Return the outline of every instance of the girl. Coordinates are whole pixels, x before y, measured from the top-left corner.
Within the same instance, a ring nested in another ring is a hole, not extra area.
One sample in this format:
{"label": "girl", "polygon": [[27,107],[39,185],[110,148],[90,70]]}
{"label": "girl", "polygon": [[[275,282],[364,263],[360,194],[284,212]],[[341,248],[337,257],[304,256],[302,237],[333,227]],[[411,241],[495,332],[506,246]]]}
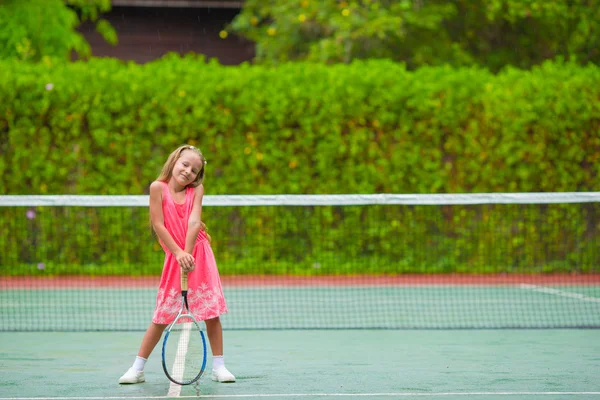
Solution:
{"label": "girl", "polygon": [[133,365],[118,381],[122,384],[131,384],[145,382],[144,365],[169,323],[173,321],[179,311],[180,303],[180,268],[189,272],[189,281],[188,297],[191,311],[198,320],[204,320],[213,356],[212,371],[212,380],[220,382],[235,382],[235,377],[226,369],[223,359],[223,345],[222,328],[219,315],[228,312],[215,260],[204,225],[201,220],[202,202],[204,191],[202,183],[204,175],[206,162],[199,149],[185,144],[172,152],[163,167],[161,174],[150,186],[150,213],[151,223],[165,252],[165,259],[153,319],[144,336],[137,356]]}

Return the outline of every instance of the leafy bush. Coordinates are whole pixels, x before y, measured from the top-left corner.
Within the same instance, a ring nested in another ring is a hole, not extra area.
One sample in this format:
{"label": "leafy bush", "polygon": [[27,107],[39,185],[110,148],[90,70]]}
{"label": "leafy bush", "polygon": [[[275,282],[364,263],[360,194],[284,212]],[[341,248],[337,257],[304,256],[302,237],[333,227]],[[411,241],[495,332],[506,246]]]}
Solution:
{"label": "leafy bush", "polygon": [[[356,62],[348,65],[286,64],[275,68],[256,66],[225,67],[193,57],[171,56],[143,66],[111,60],[93,60],[88,63],[56,64],[50,61],[36,65],[1,61],[0,65],[0,194],[143,194],[158,173],[169,152],[184,142],[201,147],[207,159],[206,194],[464,193],[486,192],[598,191],[600,187],[600,68],[550,62],[530,71],[508,70],[497,76],[478,68],[424,68],[410,73],[401,65],[386,61]],[[443,209],[414,218],[404,209],[391,226],[388,213],[371,215],[367,208],[336,213],[304,218],[319,227],[308,237],[293,218],[284,232],[273,232],[272,217],[253,210],[233,210],[219,216],[208,207],[205,216],[226,272],[252,272],[309,274],[332,272],[306,250],[314,248],[349,272],[365,272],[360,260],[378,258],[388,273],[423,272],[493,272],[529,269],[533,271],[566,270],[588,271],[598,266],[597,254],[588,251],[598,234],[597,222],[576,210],[534,211],[532,218],[571,219],[574,225],[542,235],[532,234],[536,224],[519,225],[525,217],[519,217],[497,236],[473,236],[485,215],[477,212],[458,218]],[[18,234],[2,237],[2,270],[22,259],[23,247],[32,231],[17,226]],[[539,248],[556,249],[559,242],[570,246],[548,252],[549,258],[536,257],[526,245],[506,264],[506,252],[494,252],[497,240],[514,240],[514,246],[533,237],[540,241]],[[148,250],[148,239],[125,227],[128,219],[114,222],[117,241],[128,244],[143,264],[150,261],[140,254]],[[125,257],[107,244],[87,259],[54,257],[57,263],[75,264],[114,263]],[[446,257],[419,262],[417,250],[428,242]],[[95,242],[85,233],[76,233],[70,252],[81,254],[76,247]],[[44,254],[61,245],[65,236],[49,235],[41,243],[47,247]],[[364,226],[366,230],[357,243],[345,239],[344,232]],[[278,240],[277,251],[263,254],[260,250],[266,240]],[[392,235],[408,235],[403,245],[389,245]],[[591,242],[580,243],[567,240],[575,232]],[[58,224],[78,225],[72,214]],[[108,233],[90,228],[89,236],[102,237]],[[137,225],[147,222],[147,216],[136,216]],[[582,266],[578,254],[589,254]],[[35,233],[50,229],[34,228]]]}

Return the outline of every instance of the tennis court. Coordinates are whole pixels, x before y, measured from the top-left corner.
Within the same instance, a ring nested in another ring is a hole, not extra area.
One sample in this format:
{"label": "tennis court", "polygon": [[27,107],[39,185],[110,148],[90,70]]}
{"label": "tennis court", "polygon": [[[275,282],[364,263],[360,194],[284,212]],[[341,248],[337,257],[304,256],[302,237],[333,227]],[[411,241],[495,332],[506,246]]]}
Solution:
{"label": "tennis court", "polygon": [[600,332],[596,330],[325,330],[262,331],[225,331],[227,365],[237,376],[237,382],[232,384],[217,384],[204,375],[197,386],[182,386],[170,385],[161,368],[159,352],[153,354],[146,366],[146,383],[127,386],[117,384],[119,377],[129,365],[142,334],[129,332],[56,332],[0,333],[2,399],[37,399],[60,398],[107,399],[182,397],[196,397],[213,398],[264,398],[285,399],[318,398],[424,398],[479,399],[594,399],[600,397]]}
{"label": "tennis court", "polygon": [[160,351],[156,348],[146,366],[146,383],[134,385],[118,385],[119,376],[130,366],[153,311],[162,254],[148,230],[147,199],[142,196],[0,196],[0,219],[16,233],[1,239],[0,314],[0,399],[23,399],[258,398],[290,399],[315,398],[586,399],[600,398],[600,230],[598,223],[599,193],[532,196],[438,196],[264,197],[207,197],[206,218],[229,222],[213,225],[214,245],[229,310],[223,318],[226,365],[238,377],[235,384],[217,384],[206,373],[196,385],[172,385],[162,370]]}

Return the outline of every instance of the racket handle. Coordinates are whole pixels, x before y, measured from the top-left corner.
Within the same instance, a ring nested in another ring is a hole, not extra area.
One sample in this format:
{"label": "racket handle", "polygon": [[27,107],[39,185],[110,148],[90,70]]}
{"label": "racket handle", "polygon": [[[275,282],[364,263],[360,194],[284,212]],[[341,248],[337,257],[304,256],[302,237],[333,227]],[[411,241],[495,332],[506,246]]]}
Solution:
{"label": "racket handle", "polygon": [[182,267],[181,269],[181,290],[183,291],[187,291],[188,287],[188,272],[184,271]]}

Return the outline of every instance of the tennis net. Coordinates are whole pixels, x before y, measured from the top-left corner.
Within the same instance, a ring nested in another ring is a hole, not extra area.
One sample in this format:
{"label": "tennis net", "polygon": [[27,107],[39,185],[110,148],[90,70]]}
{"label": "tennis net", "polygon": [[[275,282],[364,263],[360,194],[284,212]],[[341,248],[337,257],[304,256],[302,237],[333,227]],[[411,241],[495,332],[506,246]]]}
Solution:
{"label": "tennis net", "polygon": [[[229,310],[223,318],[224,329],[478,329],[501,328],[600,328],[600,192],[574,193],[524,193],[405,195],[247,195],[205,196],[203,212],[222,279]],[[0,196],[0,223],[6,233],[0,237],[0,331],[86,331],[145,330],[152,316],[164,254],[150,228],[147,196]]]}

